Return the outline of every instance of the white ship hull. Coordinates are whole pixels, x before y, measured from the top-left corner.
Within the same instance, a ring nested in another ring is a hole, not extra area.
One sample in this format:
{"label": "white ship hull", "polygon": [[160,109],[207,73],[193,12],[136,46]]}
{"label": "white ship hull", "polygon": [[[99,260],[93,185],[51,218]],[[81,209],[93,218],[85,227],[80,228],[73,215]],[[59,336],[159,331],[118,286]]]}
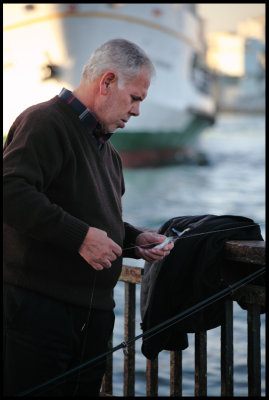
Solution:
{"label": "white ship hull", "polygon": [[[177,153],[194,141],[201,128],[213,122],[215,115],[215,101],[210,91],[208,76],[201,62],[205,53],[201,21],[193,11],[195,4],[123,4],[113,8],[113,4],[33,4],[32,8],[24,4],[4,4],[4,132],[6,132],[14,119],[23,109],[36,102],[46,100],[59,92],[62,86],[73,89],[79,84],[82,68],[92,52],[100,45],[111,38],[122,37],[135,42],[147,52],[155,65],[157,74],[150,87],[146,101],[142,103],[140,116],[130,120],[125,128],[112,136],[112,141],[121,153],[131,154],[134,144],[133,135],[139,133],[140,151],[158,149],[160,159],[161,142],[165,151],[173,149]],[[165,142],[160,141],[161,134],[177,135],[173,140],[167,136]],[[14,88],[18,89],[14,98]],[[143,133],[145,147],[141,137]],[[29,86],[30,81],[34,86]]]}

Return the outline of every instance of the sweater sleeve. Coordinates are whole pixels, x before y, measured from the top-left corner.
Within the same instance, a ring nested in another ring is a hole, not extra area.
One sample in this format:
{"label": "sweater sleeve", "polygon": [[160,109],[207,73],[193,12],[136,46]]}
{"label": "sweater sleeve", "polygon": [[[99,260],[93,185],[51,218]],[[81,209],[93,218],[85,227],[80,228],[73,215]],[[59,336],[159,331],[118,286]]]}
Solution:
{"label": "sweater sleeve", "polygon": [[11,128],[4,147],[3,172],[3,215],[4,223],[25,234],[37,240],[44,241],[73,250],[78,250],[85,237],[89,227],[88,224],[69,214],[58,205],[51,202],[45,191],[60,171],[65,159],[68,144],[62,139],[53,124],[44,123],[44,118],[38,118],[38,113],[31,113],[22,118],[18,118]]}
{"label": "sweater sleeve", "polygon": [[143,232],[143,231],[140,230],[128,223],[124,222],[125,230],[125,238],[123,248],[123,257],[132,258],[138,258],[135,254],[133,249],[128,250],[124,250],[124,249],[128,249],[130,247],[134,247],[135,245],[137,236]]}

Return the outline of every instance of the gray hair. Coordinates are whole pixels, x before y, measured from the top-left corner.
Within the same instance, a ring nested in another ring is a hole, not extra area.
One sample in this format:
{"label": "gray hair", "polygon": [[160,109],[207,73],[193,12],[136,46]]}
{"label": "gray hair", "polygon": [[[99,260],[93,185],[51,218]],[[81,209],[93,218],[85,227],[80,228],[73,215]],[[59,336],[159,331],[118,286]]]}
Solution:
{"label": "gray hair", "polygon": [[114,39],[106,42],[94,51],[94,52],[84,66],[82,74],[82,78],[85,80],[93,81],[104,72],[111,69],[118,73],[119,80],[118,85],[120,89],[122,89],[126,80],[135,78],[138,74],[142,66],[146,66],[152,78],[155,74],[155,69],[152,62],[145,52],[139,46],[134,43],[124,39]]}

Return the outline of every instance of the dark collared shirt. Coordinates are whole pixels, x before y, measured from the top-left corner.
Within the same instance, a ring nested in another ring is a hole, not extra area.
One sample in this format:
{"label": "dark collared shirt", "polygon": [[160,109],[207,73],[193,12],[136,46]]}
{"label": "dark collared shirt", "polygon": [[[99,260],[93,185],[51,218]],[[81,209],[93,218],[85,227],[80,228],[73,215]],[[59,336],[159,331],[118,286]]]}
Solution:
{"label": "dark collared shirt", "polygon": [[112,133],[108,133],[106,134],[102,133],[101,128],[101,124],[97,118],[88,110],[86,106],[77,99],[69,89],[63,88],[60,93],[59,97],[65,100],[72,108],[76,113],[81,121],[95,138],[99,149],[101,149],[104,143],[111,137]]}

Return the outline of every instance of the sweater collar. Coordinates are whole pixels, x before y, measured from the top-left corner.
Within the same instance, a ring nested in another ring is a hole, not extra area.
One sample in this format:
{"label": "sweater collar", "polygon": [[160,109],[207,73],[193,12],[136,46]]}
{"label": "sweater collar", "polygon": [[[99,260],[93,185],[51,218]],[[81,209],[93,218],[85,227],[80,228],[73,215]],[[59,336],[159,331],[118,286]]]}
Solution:
{"label": "sweater collar", "polygon": [[84,125],[94,136],[97,142],[99,148],[101,148],[104,143],[111,137],[112,133],[103,134],[101,127],[101,124],[97,118],[87,109],[87,107],[77,99],[69,89],[63,88],[60,93],[59,97],[65,100],[71,107],[74,110],[78,117]]}

